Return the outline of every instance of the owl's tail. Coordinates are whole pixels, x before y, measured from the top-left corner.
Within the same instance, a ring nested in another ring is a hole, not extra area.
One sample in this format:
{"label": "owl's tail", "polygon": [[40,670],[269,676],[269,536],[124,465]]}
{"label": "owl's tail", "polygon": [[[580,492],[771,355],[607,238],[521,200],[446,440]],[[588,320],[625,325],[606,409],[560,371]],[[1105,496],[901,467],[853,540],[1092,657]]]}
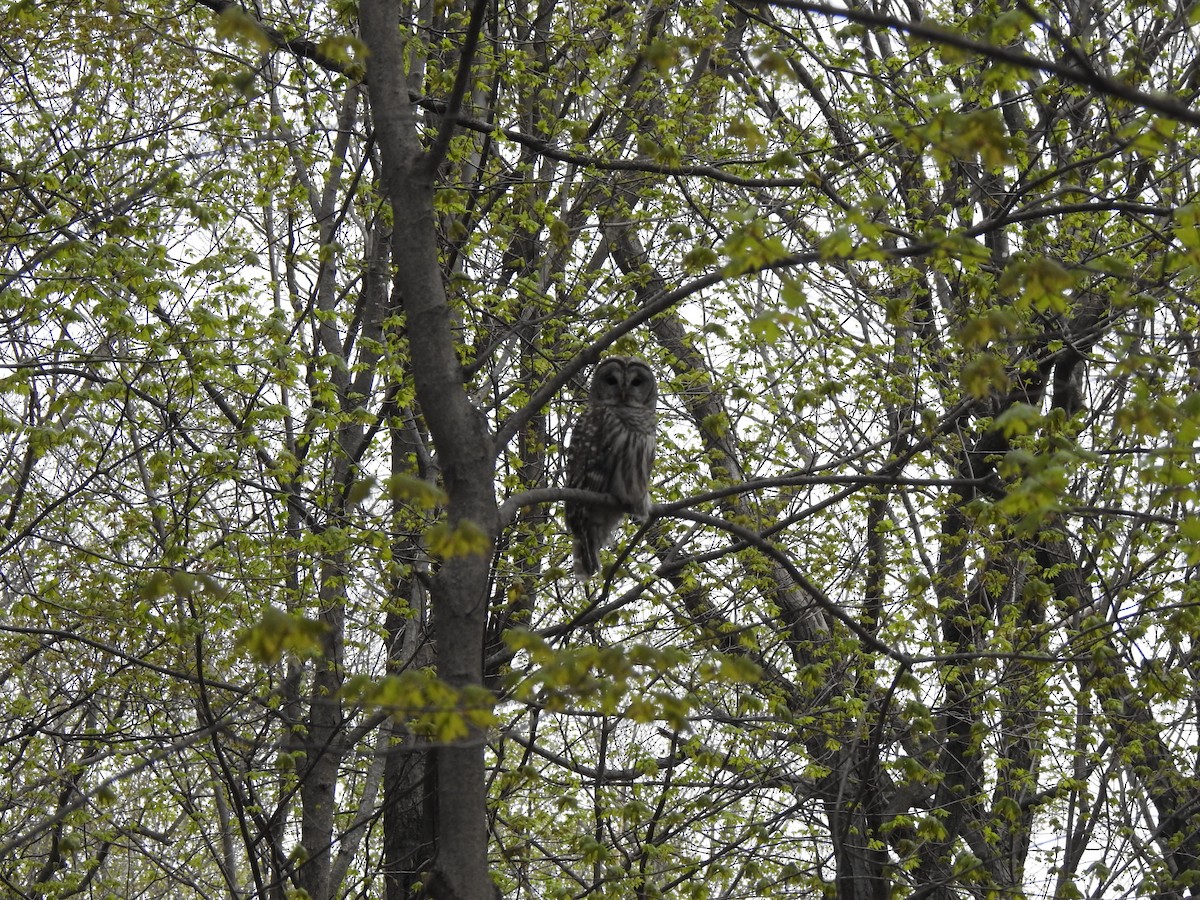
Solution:
{"label": "owl's tail", "polygon": [[603,538],[596,540],[599,536],[594,533],[579,534],[573,538],[573,567],[576,580],[585,581],[593,575],[599,568],[599,551]]}

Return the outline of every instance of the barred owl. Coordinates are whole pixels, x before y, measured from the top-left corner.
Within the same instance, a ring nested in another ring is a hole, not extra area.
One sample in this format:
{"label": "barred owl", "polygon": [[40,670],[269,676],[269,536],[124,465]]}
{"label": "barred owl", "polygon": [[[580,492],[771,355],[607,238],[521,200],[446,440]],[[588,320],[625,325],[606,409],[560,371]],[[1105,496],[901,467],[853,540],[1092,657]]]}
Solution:
{"label": "barred owl", "polygon": [[625,512],[645,521],[650,511],[649,480],[655,449],[655,416],[657,389],[655,378],[646,361],[635,357],[612,356],[602,360],[592,374],[587,407],[574,423],[568,452],[566,487],[610,494],[618,503],[611,505],[567,501],[564,505],[566,525],[573,538],[574,573],[582,581],[599,569],[599,553]]}

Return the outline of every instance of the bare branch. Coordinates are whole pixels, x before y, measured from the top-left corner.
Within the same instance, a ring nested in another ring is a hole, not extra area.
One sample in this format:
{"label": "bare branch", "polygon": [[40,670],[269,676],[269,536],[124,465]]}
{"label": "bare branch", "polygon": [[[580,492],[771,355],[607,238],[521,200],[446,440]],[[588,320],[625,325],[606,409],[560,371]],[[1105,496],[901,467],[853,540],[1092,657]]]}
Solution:
{"label": "bare branch", "polygon": [[1200,125],[1200,113],[1184,102],[1165,95],[1139,90],[1128,82],[1102,75],[1092,69],[1084,70],[1064,63],[1046,60],[1018,50],[996,46],[937,24],[909,20],[860,8],[841,7],[805,0],[767,0],[766,5],[808,12],[835,18],[842,18],[864,25],[901,32],[927,41],[967,51],[999,63],[1030,71],[1038,71],[1087,88],[1095,93],[1120,99],[1139,107],[1188,124]]}

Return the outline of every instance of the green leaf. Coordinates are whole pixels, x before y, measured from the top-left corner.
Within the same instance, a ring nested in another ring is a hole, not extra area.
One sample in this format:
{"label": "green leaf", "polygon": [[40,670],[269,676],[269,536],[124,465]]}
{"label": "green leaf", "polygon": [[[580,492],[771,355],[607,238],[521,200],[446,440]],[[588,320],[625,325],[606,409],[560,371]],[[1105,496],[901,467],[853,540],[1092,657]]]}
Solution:
{"label": "green leaf", "polygon": [[1200,516],[1190,515],[1184,517],[1179,524],[1179,532],[1185,543],[1184,547],[1185,559],[1190,566],[1200,564]]}
{"label": "green leaf", "polygon": [[275,47],[257,19],[252,16],[239,6],[231,4],[224,8],[216,18],[215,31],[218,38],[237,41],[260,53],[267,53]]}
{"label": "green leaf", "polygon": [[760,681],[763,673],[761,667],[748,657],[740,655],[721,654],[718,677],[722,682],[729,683],[754,684]]}
{"label": "green leaf", "polygon": [[345,502],[347,509],[354,509],[369,497],[375,485],[375,477],[369,477],[355,480],[349,487],[346,492],[346,498]]}
{"label": "green leaf", "polygon": [[242,631],[238,638],[238,645],[259,662],[270,664],[278,661],[286,651],[302,657],[319,655],[323,648],[323,637],[328,628],[324,623],[307,619],[297,614],[286,612],[271,605],[258,622]]}
{"label": "green leaf", "polygon": [[767,139],[754,123],[748,117],[740,116],[730,122],[727,131],[730,137],[736,138],[746,145],[748,149],[755,152],[763,150],[767,145]]}
{"label": "green leaf", "polygon": [[766,232],[766,223],[755,215],[754,210],[741,210],[729,214],[736,225],[722,246],[722,251],[728,260],[724,272],[730,277],[763,270],[772,264],[787,258],[789,254],[787,248],[780,237]]}
{"label": "green leaf", "polygon": [[444,519],[425,531],[424,538],[429,551],[433,556],[446,560],[462,556],[489,552],[491,543],[486,533],[477,523],[467,519],[462,519],[453,525]]}
{"label": "green leaf", "polygon": [[984,352],[976,355],[963,366],[961,376],[962,385],[968,395],[977,399],[983,399],[994,392],[1002,392],[1008,389],[1009,380],[1002,360],[994,354]]}
{"label": "green leaf", "polygon": [[848,258],[853,254],[854,244],[852,232],[847,226],[841,226],[821,239],[816,246],[821,259],[826,261],[844,259]]}
{"label": "green leaf", "polygon": [[448,497],[440,487],[406,473],[396,473],[387,477],[384,482],[387,494],[393,502],[408,502],[420,508],[432,509],[444,506],[448,501]]}
{"label": "green leaf", "polygon": [[1002,432],[1006,438],[1010,438],[1031,433],[1040,423],[1042,419],[1040,411],[1035,407],[1026,403],[1014,403],[993,421],[994,426]]}
{"label": "green leaf", "polygon": [[771,313],[766,313],[752,319],[748,323],[749,330],[755,337],[768,343],[773,343],[779,340],[783,333],[780,327],[778,315]]}
{"label": "green leaf", "polygon": [[1064,293],[1074,285],[1075,277],[1058,262],[1048,257],[1037,257],[1027,264],[1024,274],[1024,291],[1034,308],[1042,312],[1064,313],[1069,311],[1070,305]]}
{"label": "green leaf", "polygon": [[366,44],[357,36],[348,34],[341,34],[324,38],[318,45],[319,53],[344,67],[349,75],[353,77],[362,77],[365,71],[368,52]]}
{"label": "green leaf", "polygon": [[789,54],[785,53],[770,45],[760,45],[751,50],[755,65],[759,72],[793,81],[797,81],[797,75],[793,67],[792,60]]}
{"label": "green leaf", "polygon": [[719,261],[719,255],[712,247],[705,245],[696,245],[687,251],[682,258],[682,263],[685,270],[693,273],[705,271],[716,265]]}
{"label": "green leaf", "polygon": [[626,718],[638,723],[644,724],[652,722],[658,717],[658,708],[651,702],[644,698],[638,698],[631,702],[627,707],[624,714]]}
{"label": "green leaf", "polygon": [[660,74],[667,74],[672,69],[680,64],[681,60],[678,44],[674,41],[662,39],[655,39],[643,51],[646,62]]}

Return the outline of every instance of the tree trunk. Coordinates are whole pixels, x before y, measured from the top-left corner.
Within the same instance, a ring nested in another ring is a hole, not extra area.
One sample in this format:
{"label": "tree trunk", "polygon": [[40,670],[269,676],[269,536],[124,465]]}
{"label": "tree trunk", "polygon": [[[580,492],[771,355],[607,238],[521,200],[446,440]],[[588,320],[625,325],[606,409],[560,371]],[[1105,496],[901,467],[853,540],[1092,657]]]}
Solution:
{"label": "tree trunk", "polygon": [[[362,31],[369,49],[369,91],[383,171],[384,187],[393,211],[393,256],[396,268],[395,286],[404,310],[418,404],[430,432],[448,496],[447,517],[451,530],[469,522],[484,539],[482,546],[446,559],[432,581],[431,606],[438,678],[457,689],[482,688],[484,635],[487,611],[487,581],[498,522],[493,480],[495,461],[493,441],[482,415],[472,406],[466,392],[440,266],[433,203],[436,161],[423,150],[406,87],[396,6],[388,0],[367,0],[360,8]],[[469,722],[467,738],[438,747],[431,760],[436,769],[436,817],[434,871],[428,890],[439,900],[483,900],[495,896],[487,868],[485,734]]]}

